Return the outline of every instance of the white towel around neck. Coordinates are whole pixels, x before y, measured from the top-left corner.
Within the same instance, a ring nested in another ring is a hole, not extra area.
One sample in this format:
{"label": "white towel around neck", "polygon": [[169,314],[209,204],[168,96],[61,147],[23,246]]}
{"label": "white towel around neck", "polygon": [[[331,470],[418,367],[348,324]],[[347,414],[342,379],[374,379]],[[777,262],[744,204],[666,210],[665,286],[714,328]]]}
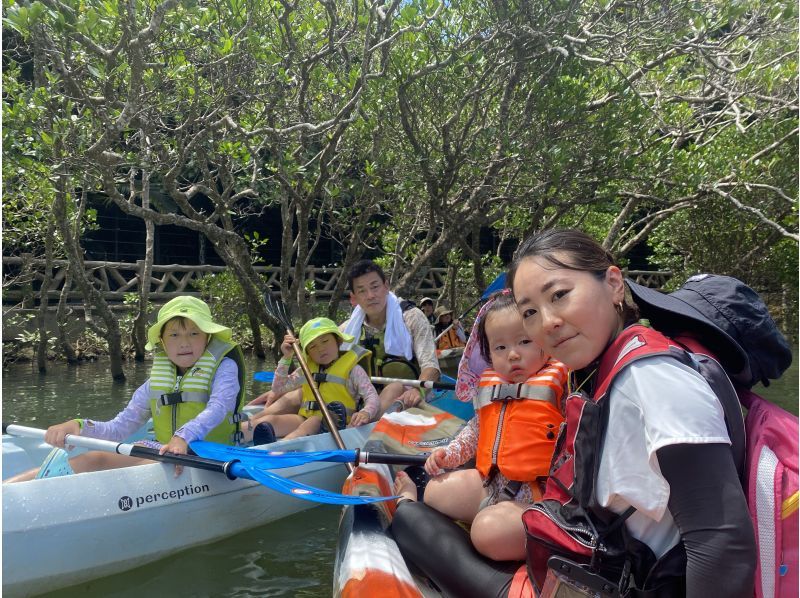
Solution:
{"label": "white towel around neck", "polygon": [[[386,315],[386,322],[384,338],[384,349],[387,354],[401,356],[410,361],[413,357],[413,343],[411,335],[403,320],[403,315],[398,297],[390,291],[387,296]],[[365,317],[365,312],[360,306],[356,306],[344,330],[345,333],[354,336],[357,342],[361,335],[361,330]]]}

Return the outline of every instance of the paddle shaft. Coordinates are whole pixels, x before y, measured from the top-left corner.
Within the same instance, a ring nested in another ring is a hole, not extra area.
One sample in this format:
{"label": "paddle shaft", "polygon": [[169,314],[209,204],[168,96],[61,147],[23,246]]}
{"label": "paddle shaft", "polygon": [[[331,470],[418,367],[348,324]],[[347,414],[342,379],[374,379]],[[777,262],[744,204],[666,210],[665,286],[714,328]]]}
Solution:
{"label": "paddle shaft", "polygon": [[420,388],[430,389],[451,390],[455,390],[455,384],[446,382],[437,382],[425,380],[411,380],[395,378],[377,377],[372,377],[370,378],[373,383],[387,385],[385,384],[400,383],[406,386],[410,386]]}
{"label": "paddle shaft", "polygon": [[[299,347],[297,342],[291,343],[295,355],[314,396],[320,408],[322,414],[328,426],[329,431],[339,449],[345,450],[345,445],[338,431],[338,424],[335,423],[325,402],[322,398],[318,388]],[[354,466],[351,462],[345,464],[351,474],[354,470]]]}
{"label": "paddle shaft", "polygon": [[428,454],[409,455],[405,454],[378,453],[356,449],[356,459],[359,464],[377,463],[395,465],[414,465],[423,466],[429,456]]}
{"label": "paddle shaft", "polygon": [[[428,389],[451,390],[455,390],[455,382],[438,382],[426,380],[417,380],[397,378],[381,377],[374,376],[369,379],[374,383],[384,385],[395,383],[400,383],[406,386],[420,387]],[[254,372],[254,379],[263,382],[272,383],[274,379],[274,372],[270,371]]]}
{"label": "paddle shaft", "polygon": [[[148,447],[68,434],[65,438],[65,445],[68,445],[146,459],[191,467],[224,474],[230,479],[241,477],[252,479],[246,472],[235,467],[237,461],[224,462],[200,457],[193,455],[179,455],[171,453],[160,454],[158,450]],[[40,439],[44,441],[46,430],[13,424],[9,425],[3,424],[3,433]]]}

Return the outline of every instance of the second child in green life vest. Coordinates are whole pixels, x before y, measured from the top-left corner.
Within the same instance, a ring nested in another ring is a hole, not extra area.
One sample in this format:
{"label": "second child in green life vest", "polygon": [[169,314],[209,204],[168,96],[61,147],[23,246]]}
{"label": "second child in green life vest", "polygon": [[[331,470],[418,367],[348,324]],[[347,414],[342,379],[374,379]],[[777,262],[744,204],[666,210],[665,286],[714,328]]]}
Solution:
{"label": "second child in green life vest", "polygon": [[[380,399],[366,372],[358,363],[368,359],[370,352],[357,345],[352,345],[348,351],[339,350],[341,342],[352,343],[354,337],[342,333],[333,321],[327,318],[314,318],[304,324],[299,333],[299,341],[309,369],[313,373],[321,395],[326,404],[336,406],[331,409],[333,418],[344,417],[349,427],[360,426],[369,423],[378,413]],[[246,427],[245,433],[249,436],[249,430],[256,430],[254,441],[259,444],[262,430],[268,430],[264,438],[271,440],[275,437],[291,438],[319,433],[322,422],[322,414],[309,385],[301,369],[288,373],[293,353],[292,344],[298,341],[291,334],[287,334],[281,346],[283,357],[278,363],[272,387],[276,397],[302,387],[302,404],[297,414],[273,414],[263,413],[251,418]]]}
{"label": "second child in green life vest", "polygon": [[[163,453],[187,454],[190,441],[205,439],[233,445],[242,438],[237,417],[243,403],[244,391],[244,370],[241,349],[231,341],[231,329],[214,322],[207,304],[195,297],[181,296],[171,300],[159,310],[157,320],[148,330],[147,349],[155,352],[150,378],[136,390],[126,407],[111,421],[75,419],[49,427],[44,438],[47,443],[63,449],[65,435],[71,434],[116,441],[124,441],[152,417],[154,425],[156,441],[138,441]],[[97,451],[90,451],[67,460],[67,453],[61,449],[50,454],[41,469],[21,474],[14,481],[131,466],[151,462],[145,459]],[[176,476],[182,470],[176,466]]]}

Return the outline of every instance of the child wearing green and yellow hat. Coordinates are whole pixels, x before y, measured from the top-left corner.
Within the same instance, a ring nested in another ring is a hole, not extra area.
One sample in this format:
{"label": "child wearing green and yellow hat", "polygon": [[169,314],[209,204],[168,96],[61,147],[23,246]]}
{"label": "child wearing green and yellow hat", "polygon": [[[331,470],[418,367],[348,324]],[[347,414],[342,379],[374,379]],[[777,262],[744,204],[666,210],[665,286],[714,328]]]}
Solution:
{"label": "child wearing green and yellow hat", "polygon": [[232,341],[232,329],[214,322],[208,305],[200,299],[189,296],[178,296],[167,303],[159,310],[156,322],[149,328],[146,348],[155,352],[150,378],[136,390],[126,407],[111,421],[75,419],[49,427],[45,436],[46,442],[61,449],[53,451],[39,469],[21,474],[8,481],[22,481],[36,477],[47,477],[137,465],[148,461],[139,458],[90,450],[70,460],[63,449],[65,435],[71,434],[117,441],[124,441],[152,417],[156,441],[139,441],[164,453],[186,454],[191,441],[204,439],[229,444],[237,444],[243,438],[238,421],[244,395],[244,369],[241,349]]}
{"label": "child wearing green and yellow hat", "polygon": [[[353,337],[341,332],[333,321],[327,318],[315,318],[305,323],[299,332],[299,341],[305,359],[316,380],[321,396],[333,413],[339,416],[341,425],[358,426],[368,423],[377,415],[380,403],[377,392],[371,382],[368,374],[358,363],[370,355],[369,351],[353,343]],[[292,344],[298,342],[293,335],[287,333],[281,346],[283,357],[276,368],[272,389],[276,398],[298,388],[304,389],[301,407],[297,414],[274,414],[262,413],[250,419],[245,430],[246,438],[252,431],[254,443],[258,444],[272,440],[276,437],[291,438],[319,433],[322,423],[322,415],[309,385],[300,369],[289,375],[288,371],[293,355]],[[340,343],[349,343],[348,349],[340,349]]]}

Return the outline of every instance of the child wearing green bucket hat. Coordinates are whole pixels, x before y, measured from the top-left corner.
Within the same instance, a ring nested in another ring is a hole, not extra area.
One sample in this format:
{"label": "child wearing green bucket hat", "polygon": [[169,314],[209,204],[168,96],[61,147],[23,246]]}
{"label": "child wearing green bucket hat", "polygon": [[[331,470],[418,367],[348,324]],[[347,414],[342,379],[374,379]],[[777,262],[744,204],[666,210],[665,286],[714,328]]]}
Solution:
{"label": "child wearing green bucket hat", "polygon": [[[362,347],[352,344],[353,337],[341,332],[333,321],[327,318],[314,318],[303,325],[299,332],[299,341],[305,360],[317,383],[321,395],[334,416],[340,419],[340,425],[359,426],[368,423],[377,415],[379,407],[378,395],[366,372],[358,363],[369,356],[370,352]],[[283,357],[276,368],[272,389],[277,397],[298,388],[302,388],[302,400],[301,407],[297,414],[277,414],[261,413],[250,419],[245,430],[246,439],[253,431],[253,440],[256,445],[268,442],[277,437],[293,438],[318,433],[322,425],[322,414],[309,385],[300,369],[289,375],[288,371],[293,355],[292,344],[298,341],[292,335],[287,333],[281,346]],[[348,349],[340,349],[340,343],[349,343]]]}
{"label": "child wearing green bucket hat", "polygon": [[136,390],[126,407],[111,421],[75,419],[49,427],[45,436],[45,441],[56,447],[39,469],[24,473],[8,481],[22,481],[36,477],[47,477],[136,465],[149,461],[133,457],[90,450],[69,460],[63,448],[65,435],[70,434],[117,441],[123,441],[136,431],[152,416],[156,441],[138,441],[163,453],[187,454],[189,442],[202,439],[228,444],[238,444],[243,438],[239,422],[239,413],[243,404],[245,371],[240,347],[231,341],[232,333],[230,328],[214,322],[208,305],[200,299],[189,296],[179,296],[169,301],[159,310],[156,321],[148,330],[146,348],[155,352],[150,378]]}

